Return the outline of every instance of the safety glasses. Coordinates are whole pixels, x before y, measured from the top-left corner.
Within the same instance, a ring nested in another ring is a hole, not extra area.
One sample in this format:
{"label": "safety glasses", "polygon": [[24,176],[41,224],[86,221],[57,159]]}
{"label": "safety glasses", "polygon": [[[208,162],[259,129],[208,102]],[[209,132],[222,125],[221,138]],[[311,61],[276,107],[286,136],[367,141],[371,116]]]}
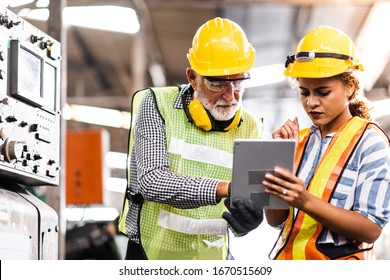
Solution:
{"label": "safety glasses", "polygon": [[231,79],[225,79],[207,76],[203,76],[204,80],[204,84],[207,88],[209,90],[215,92],[225,92],[229,90],[230,86],[232,86],[234,92],[242,89],[244,86],[245,79],[246,80],[250,79],[250,74],[246,72],[243,77]]}

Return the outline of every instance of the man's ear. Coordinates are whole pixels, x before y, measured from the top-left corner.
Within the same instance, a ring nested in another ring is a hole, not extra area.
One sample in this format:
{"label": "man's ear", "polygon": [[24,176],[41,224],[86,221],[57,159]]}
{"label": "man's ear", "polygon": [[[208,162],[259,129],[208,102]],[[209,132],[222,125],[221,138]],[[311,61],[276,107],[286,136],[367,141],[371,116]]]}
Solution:
{"label": "man's ear", "polygon": [[194,89],[196,88],[197,84],[197,76],[194,70],[192,70],[189,66],[186,70],[186,74],[188,82],[189,82]]}

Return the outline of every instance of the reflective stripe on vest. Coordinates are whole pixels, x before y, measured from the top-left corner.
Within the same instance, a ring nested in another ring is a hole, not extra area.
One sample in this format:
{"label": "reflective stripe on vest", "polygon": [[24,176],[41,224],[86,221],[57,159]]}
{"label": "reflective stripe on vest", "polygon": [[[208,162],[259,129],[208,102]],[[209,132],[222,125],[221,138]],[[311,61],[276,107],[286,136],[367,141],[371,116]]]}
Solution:
{"label": "reflective stripe on vest", "polygon": [[218,235],[226,235],[227,221],[223,219],[195,219],[175,214],[161,209],[158,221],[158,225],[167,229],[182,233],[188,234],[209,235],[207,234]]}
{"label": "reflective stripe on vest", "polygon": [[232,168],[233,156],[231,153],[215,149],[211,147],[203,146],[195,144],[187,143],[182,139],[178,139],[174,137],[172,137],[169,145],[168,152],[174,154],[180,155],[182,158],[215,165],[222,166],[228,168]]}
{"label": "reflective stripe on vest", "polygon": [[[331,195],[345,166],[367,127],[369,122],[355,116],[354,118],[337,131],[317,167],[313,177],[308,187],[308,191],[313,195],[325,201],[330,201]],[[276,244],[279,249],[275,256],[276,259],[329,259],[329,257],[318,250],[316,245],[318,237],[322,231],[323,226],[311,217],[302,211],[298,211],[297,217],[293,220],[293,208],[290,207],[290,211],[284,227]],[[296,156],[296,166],[300,163],[303,154],[304,148],[308,140],[309,131],[307,129],[302,136],[298,145]],[[349,257],[364,258],[363,250],[369,250],[372,248],[366,244],[362,244],[356,252],[345,257]],[[362,249],[362,253],[357,251]]]}

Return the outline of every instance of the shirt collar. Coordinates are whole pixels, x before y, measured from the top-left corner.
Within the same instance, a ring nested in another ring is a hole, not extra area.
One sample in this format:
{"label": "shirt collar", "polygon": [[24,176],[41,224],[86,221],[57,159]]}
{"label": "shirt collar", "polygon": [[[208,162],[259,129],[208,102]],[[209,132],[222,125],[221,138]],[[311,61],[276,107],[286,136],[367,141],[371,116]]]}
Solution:
{"label": "shirt collar", "polygon": [[184,85],[179,85],[179,93],[174,103],[174,108],[177,109],[183,109],[183,107],[182,96],[185,95],[185,101],[187,105],[189,104],[192,99],[194,90],[193,89],[191,85],[192,84],[182,84]]}
{"label": "shirt collar", "polygon": [[[310,128],[310,133],[312,134],[316,134],[320,136],[321,138],[321,133],[319,127],[315,126],[316,125],[311,125]],[[324,137],[326,138],[328,137],[332,138],[335,134],[337,132],[333,132],[333,133],[328,134]]]}

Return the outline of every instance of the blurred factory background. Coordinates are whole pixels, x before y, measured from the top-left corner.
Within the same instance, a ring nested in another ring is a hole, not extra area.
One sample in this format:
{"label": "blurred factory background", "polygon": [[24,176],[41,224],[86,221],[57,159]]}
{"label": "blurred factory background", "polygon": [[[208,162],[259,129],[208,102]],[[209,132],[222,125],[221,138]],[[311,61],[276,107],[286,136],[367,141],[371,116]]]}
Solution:
{"label": "blurred factory background", "polygon": [[[328,24],[341,29],[351,36],[361,53],[361,59],[365,68],[364,77],[365,96],[376,106],[375,116],[389,134],[390,125],[390,2],[369,0],[286,0],[282,1],[254,0],[120,0],[103,1],[83,0],[43,0],[27,1],[0,1],[0,3],[33,25],[61,41],[63,62],[62,85],[62,114],[66,131],[62,140],[66,148],[62,183],[59,188],[45,187],[35,187],[35,192],[46,196],[46,201],[59,212],[61,231],[59,254],[61,259],[95,258],[104,251],[102,258],[116,258],[122,256],[126,240],[116,235],[114,224],[122,206],[125,183],[126,157],[131,98],[136,90],[150,86],[160,86],[186,83],[185,70],[188,65],[186,54],[191,45],[193,36],[199,26],[208,20],[217,16],[229,18],[242,26],[256,50],[256,65],[251,74],[252,78],[244,96],[244,106],[252,112],[264,118],[264,137],[271,137],[271,132],[287,119],[297,115],[303,125],[309,121],[301,110],[296,92],[290,88],[282,73],[286,56],[292,54],[299,39],[309,30],[320,25]],[[232,240],[233,253],[237,259],[266,259],[278,232],[263,223],[260,228],[244,237]],[[378,243],[376,254],[378,259],[390,259],[390,230],[388,225]]]}

